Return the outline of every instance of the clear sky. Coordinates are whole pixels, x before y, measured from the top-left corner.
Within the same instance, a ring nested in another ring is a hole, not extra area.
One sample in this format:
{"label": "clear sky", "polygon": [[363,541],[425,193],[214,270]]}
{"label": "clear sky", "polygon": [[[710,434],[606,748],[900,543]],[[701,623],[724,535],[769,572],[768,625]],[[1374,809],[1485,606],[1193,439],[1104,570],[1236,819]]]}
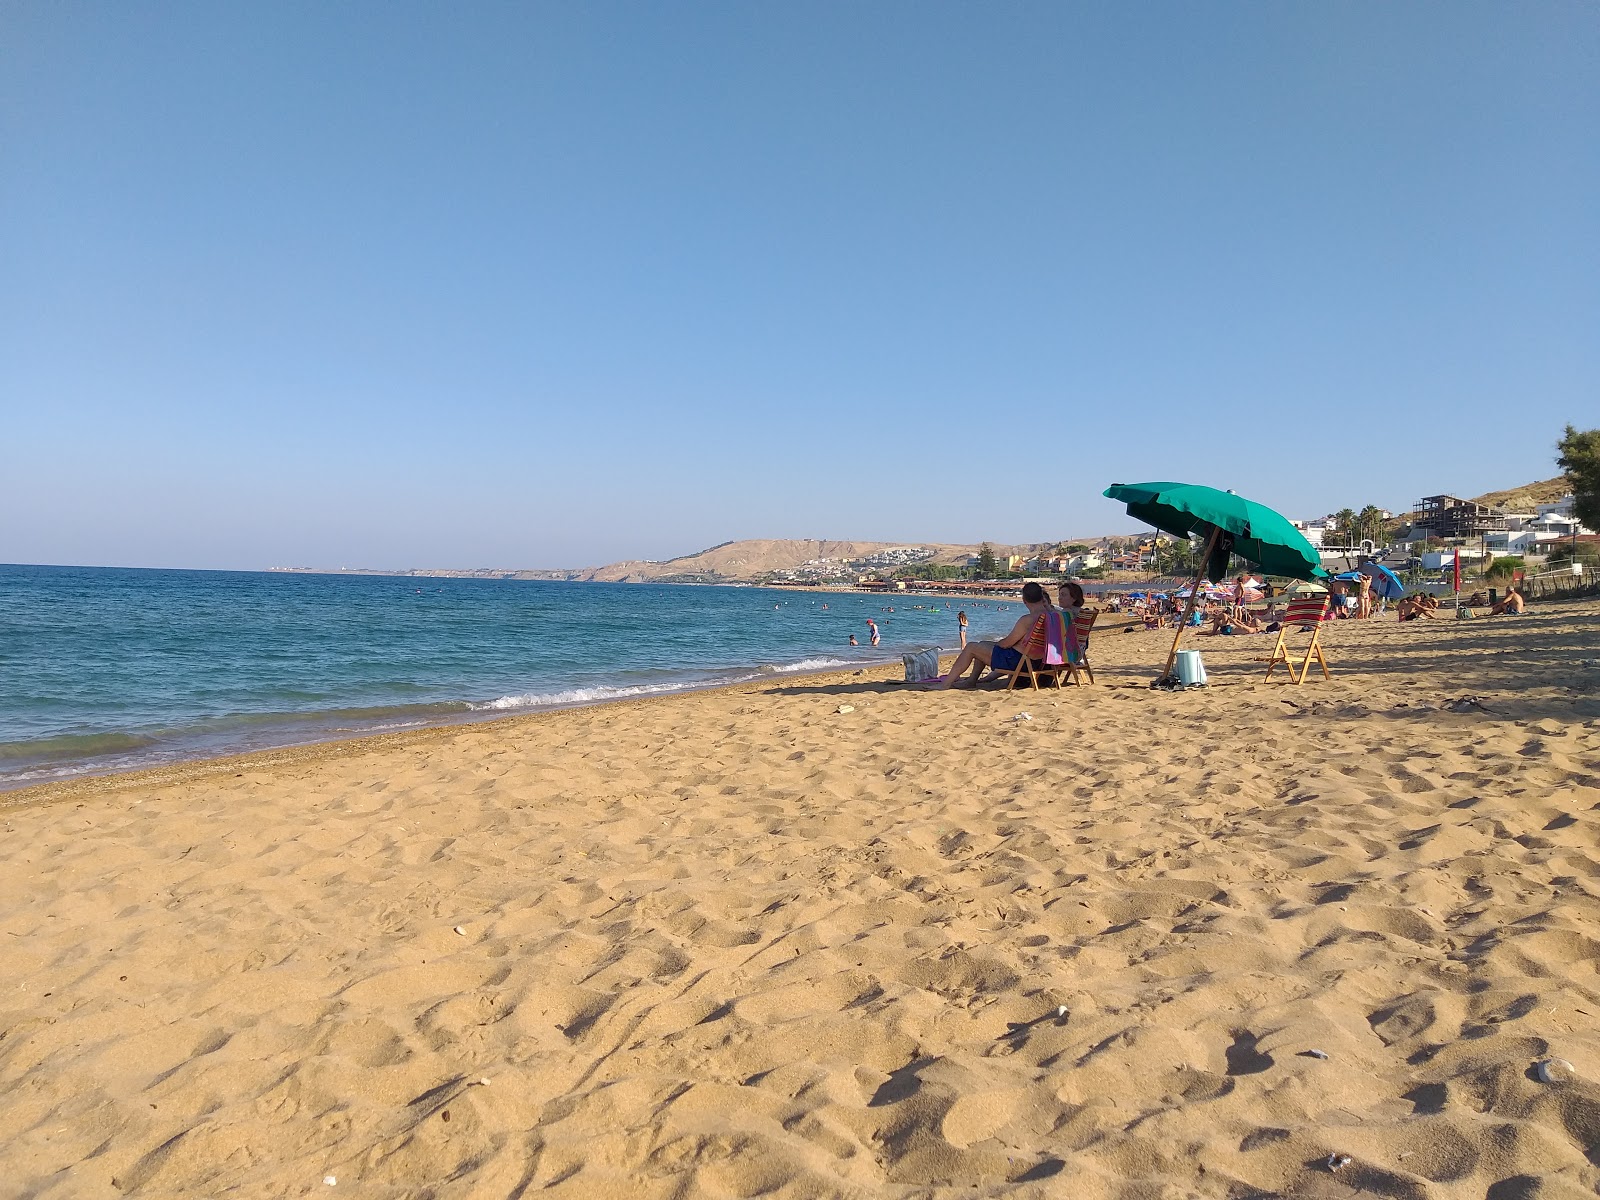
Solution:
{"label": "clear sky", "polygon": [[1101,491],[1110,482],[1176,478],[1234,488],[1296,517],[1551,477],[1563,424],[1600,425],[1600,6],[1590,0],[1483,3],[616,3],[19,3],[0,7],[0,561],[183,566],[569,566],[676,555],[742,536],[1032,541],[1134,528]]}

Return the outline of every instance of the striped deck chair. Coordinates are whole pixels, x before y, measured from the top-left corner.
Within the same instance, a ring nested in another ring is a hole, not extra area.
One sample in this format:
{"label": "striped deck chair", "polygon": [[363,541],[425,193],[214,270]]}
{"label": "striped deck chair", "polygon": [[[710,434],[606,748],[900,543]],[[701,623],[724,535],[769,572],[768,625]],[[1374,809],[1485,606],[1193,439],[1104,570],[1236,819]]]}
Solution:
{"label": "striped deck chair", "polygon": [[1017,647],[1021,656],[1017,667],[1009,672],[1006,691],[1013,690],[1025,673],[1035,691],[1040,688],[1039,677],[1053,678],[1060,687],[1062,672],[1070,673],[1076,669],[1072,661],[1076,651],[1076,637],[1071,624],[1065,621],[1061,611],[1052,609],[1038,617],[1028,637]]}
{"label": "striped deck chair", "polygon": [[[1292,599],[1281,622],[1276,643],[1265,676],[1269,680],[1276,666],[1282,663],[1286,667],[1292,683],[1303,684],[1313,657],[1319,664],[1325,679],[1331,678],[1326,660],[1320,645],[1320,636],[1323,624],[1329,618],[1328,609],[1329,595],[1323,594],[1311,597]],[[1290,627],[1310,628],[1312,636],[1296,675],[1295,663],[1286,642]]]}
{"label": "striped deck chair", "polygon": [[1073,624],[1077,648],[1076,657],[1066,665],[1065,670],[1076,685],[1081,685],[1080,676],[1086,673],[1091,684],[1095,682],[1088,654],[1088,646],[1093,627],[1100,614],[1099,610],[1083,609],[1076,614]]}

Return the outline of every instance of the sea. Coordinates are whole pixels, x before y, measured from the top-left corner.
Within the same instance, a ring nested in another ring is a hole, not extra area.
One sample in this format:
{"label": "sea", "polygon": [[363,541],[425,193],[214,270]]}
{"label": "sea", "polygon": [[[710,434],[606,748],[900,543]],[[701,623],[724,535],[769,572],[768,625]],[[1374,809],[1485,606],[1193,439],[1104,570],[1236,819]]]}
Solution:
{"label": "sea", "polygon": [[[893,661],[904,651],[958,644],[956,611],[966,610],[973,639],[1003,633],[1022,611],[1019,603],[750,587],[586,583],[402,576],[0,565],[0,789],[248,751],[714,686]],[[868,617],[881,629],[881,646],[869,646]]]}

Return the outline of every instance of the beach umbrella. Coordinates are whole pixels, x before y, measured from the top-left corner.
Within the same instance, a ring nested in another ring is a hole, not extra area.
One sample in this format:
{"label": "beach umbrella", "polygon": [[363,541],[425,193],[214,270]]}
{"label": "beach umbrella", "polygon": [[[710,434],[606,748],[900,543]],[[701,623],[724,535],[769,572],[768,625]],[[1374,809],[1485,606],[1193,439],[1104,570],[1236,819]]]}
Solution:
{"label": "beach umbrella", "polygon": [[1361,573],[1366,574],[1372,581],[1372,592],[1383,599],[1398,599],[1404,594],[1405,588],[1398,576],[1390,569],[1374,561],[1368,561],[1356,569]]}
{"label": "beach umbrella", "polygon": [[[1193,585],[1198,589],[1204,577],[1219,582],[1226,574],[1230,554],[1236,554],[1265,573],[1305,580],[1327,577],[1318,553],[1295,526],[1275,510],[1231,492],[1200,485],[1171,482],[1154,482],[1134,484],[1114,484],[1103,492],[1106,497],[1125,503],[1129,515],[1162,531],[1184,539],[1196,533],[1207,541]],[[1169,682],[1181,634],[1195,603],[1192,594],[1159,683]]]}
{"label": "beach umbrella", "polygon": [[1196,533],[1208,541],[1204,575],[1216,582],[1225,578],[1229,552],[1237,555],[1266,573],[1304,579],[1325,577],[1318,553],[1292,524],[1275,510],[1229,491],[1191,484],[1159,482],[1134,484],[1114,484],[1103,492],[1106,497],[1126,503],[1129,516],[1180,538]]}

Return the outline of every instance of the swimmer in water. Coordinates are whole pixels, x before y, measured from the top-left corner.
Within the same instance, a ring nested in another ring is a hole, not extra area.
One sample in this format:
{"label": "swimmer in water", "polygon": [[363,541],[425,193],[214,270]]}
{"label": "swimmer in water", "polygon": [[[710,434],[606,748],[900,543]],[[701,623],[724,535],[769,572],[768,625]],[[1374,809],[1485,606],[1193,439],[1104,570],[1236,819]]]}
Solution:
{"label": "swimmer in water", "polygon": [[859,643],[854,633],[849,636],[849,646],[858,646]]}

